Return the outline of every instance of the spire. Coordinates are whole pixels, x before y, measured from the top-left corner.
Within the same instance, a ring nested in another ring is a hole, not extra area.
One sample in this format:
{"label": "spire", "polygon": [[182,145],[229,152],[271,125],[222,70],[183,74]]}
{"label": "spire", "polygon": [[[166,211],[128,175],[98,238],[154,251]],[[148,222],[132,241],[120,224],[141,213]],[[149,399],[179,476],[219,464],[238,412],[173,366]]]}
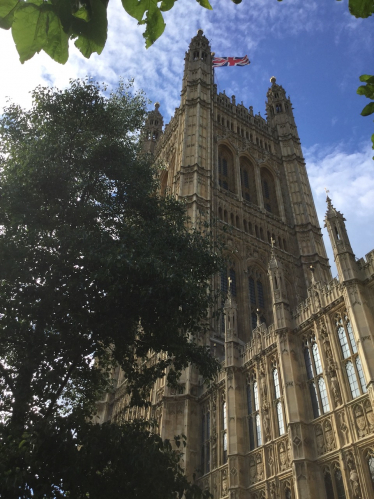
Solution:
{"label": "spire", "polygon": [[348,235],[345,223],[346,220],[341,212],[340,212],[333,206],[332,201],[328,195],[326,196],[327,209],[325,219],[325,227],[327,228],[334,255],[334,259],[338,270],[339,278],[342,282],[354,278],[359,278],[359,271]]}

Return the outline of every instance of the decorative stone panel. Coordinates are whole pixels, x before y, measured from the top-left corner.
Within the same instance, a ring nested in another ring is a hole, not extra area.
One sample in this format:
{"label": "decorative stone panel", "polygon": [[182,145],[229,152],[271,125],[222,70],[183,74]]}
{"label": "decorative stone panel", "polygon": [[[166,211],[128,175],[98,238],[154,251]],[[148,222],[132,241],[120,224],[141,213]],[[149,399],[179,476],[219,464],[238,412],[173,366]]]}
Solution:
{"label": "decorative stone panel", "polygon": [[369,434],[374,432],[374,415],[372,406],[370,400],[367,398],[362,401],[358,402],[351,406],[351,416],[354,423],[355,428],[356,432],[358,438],[361,438]]}

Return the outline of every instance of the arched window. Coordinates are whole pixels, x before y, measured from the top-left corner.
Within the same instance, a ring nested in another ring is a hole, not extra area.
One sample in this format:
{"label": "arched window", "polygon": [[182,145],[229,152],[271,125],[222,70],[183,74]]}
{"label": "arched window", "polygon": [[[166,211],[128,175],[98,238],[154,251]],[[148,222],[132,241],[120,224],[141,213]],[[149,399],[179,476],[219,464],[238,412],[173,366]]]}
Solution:
{"label": "arched window", "polygon": [[256,266],[248,267],[247,273],[248,283],[249,306],[250,312],[252,330],[257,327],[257,314],[259,314],[260,324],[266,323],[267,309],[268,303],[266,299],[266,288],[265,288],[267,281],[263,272]]}
{"label": "arched window", "polygon": [[357,347],[352,328],[348,315],[345,312],[342,317],[341,313],[336,315],[335,320],[336,328],[341,348],[344,364],[352,396],[352,398],[356,398],[362,394],[367,392],[366,383],[360,359],[358,354]]}
{"label": "arched window", "polygon": [[234,165],[233,156],[229,149],[225,146],[221,145],[218,151],[218,172],[219,176],[218,181],[221,188],[228,191],[235,192],[235,177],[233,163]]}
{"label": "arched window", "polygon": [[236,226],[239,230],[240,229],[240,225],[239,216],[236,216]]}
{"label": "arched window", "polygon": [[195,50],[193,53],[193,61],[199,60],[200,56],[200,54],[198,50]]}
{"label": "arched window", "polygon": [[222,220],[223,218],[223,214],[222,209],[223,208],[219,207],[218,212],[219,219]]}
{"label": "arched window", "polygon": [[274,387],[275,401],[274,399],[276,409],[279,435],[283,435],[285,432],[283,412],[283,409],[281,399],[281,395],[279,378],[278,369],[275,367],[273,370],[273,379]]}
{"label": "arched window", "polygon": [[336,490],[337,490],[337,499],[346,499],[345,489],[344,486],[342,474],[340,469],[336,466],[334,474]]}
{"label": "arched window", "polygon": [[317,418],[322,414],[330,411],[330,410],[326,387],[324,379],[322,375],[322,366],[318,346],[315,340],[314,336],[309,336],[304,343],[304,359],[306,367],[308,382],[312,405],[313,413],[314,417]]}
{"label": "arched window", "polygon": [[282,112],[282,106],[279,102],[279,104],[276,104],[275,109],[276,113],[278,113]]}
{"label": "arched window", "polygon": [[261,177],[262,189],[264,204],[265,209],[270,212],[277,216],[279,216],[278,200],[277,199],[275,181],[273,175],[266,167],[262,167],[260,173]]}
{"label": "arched window", "polygon": [[327,467],[324,472],[324,480],[327,498],[330,498],[334,499],[334,492],[332,480],[330,471]]}
{"label": "arched window", "polygon": [[246,220],[244,218],[243,222],[244,230],[247,234],[248,232],[248,225]]}
{"label": "arched window", "polygon": [[247,158],[241,156],[240,161],[241,185],[243,199],[252,203],[258,205],[258,200],[256,188],[255,173],[254,168],[252,164]]}
{"label": "arched window", "polygon": [[344,486],[343,479],[339,464],[336,462],[334,462],[329,465],[325,466],[323,470],[325,490],[327,499],[346,499],[346,496]]}

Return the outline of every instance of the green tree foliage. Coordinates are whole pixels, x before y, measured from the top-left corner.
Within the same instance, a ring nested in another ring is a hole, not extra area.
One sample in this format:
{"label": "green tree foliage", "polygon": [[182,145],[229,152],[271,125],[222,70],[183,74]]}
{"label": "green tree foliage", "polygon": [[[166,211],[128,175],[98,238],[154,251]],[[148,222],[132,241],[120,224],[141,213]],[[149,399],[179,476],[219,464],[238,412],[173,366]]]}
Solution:
{"label": "green tree foliage", "polygon": [[[217,372],[218,364],[194,339],[208,328],[207,311],[215,299],[209,287],[210,278],[223,265],[208,231],[189,229],[184,206],[173,198],[156,196],[158,171],[140,150],[139,135],[145,116],[145,100],[141,94],[133,94],[130,86],[121,84],[115,92],[105,97],[98,83],[75,80],[67,90],[39,87],[33,92],[33,107],[27,111],[13,104],[5,109],[0,121],[0,496],[4,498],[107,497],[180,497],[184,489],[188,497],[198,497],[196,489],[188,484],[178,465],[179,454],[144,426],[98,425],[89,419],[95,410],[95,402],[111,385],[110,373],[113,362],[122,366],[133,405],[146,404],[149,388],[167,370],[170,383],[176,382],[180,371],[192,362],[207,379]],[[159,474],[159,495],[152,482],[155,471]],[[146,362],[150,351],[156,354],[152,363]]]}
{"label": "green tree foliage", "polygon": [[[365,83],[365,85],[361,85],[357,90],[358,95],[363,95],[373,101],[365,106],[361,113],[362,116],[368,116],[374,113],[374,75],[360,75],[360,81]],[[373,145],[374,150],[374,133],[371,138]]]}

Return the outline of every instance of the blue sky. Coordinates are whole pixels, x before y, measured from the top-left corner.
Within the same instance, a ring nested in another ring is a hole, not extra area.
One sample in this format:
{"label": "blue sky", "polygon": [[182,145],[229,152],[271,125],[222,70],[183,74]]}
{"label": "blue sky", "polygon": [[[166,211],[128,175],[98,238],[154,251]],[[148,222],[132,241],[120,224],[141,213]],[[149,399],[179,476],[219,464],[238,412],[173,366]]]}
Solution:
{"label": "blue sky", "polygon": [[[214,11],[207,11],[192,0],[179,0],[171,11],[165,13],[166,29],[161,38],[147,51],[144,47],[141,26],[124,12],[119,0],[110,0],[109,15],[109,34],[106,47],[101,55],[85,60],[72,45],[70,60],[65,66],[58,65],[42,53],[23,65],[19,63],[10,32],[0,31],[0,65],[2,72],[0,83],[0,108],[5,105],[5,95],[24,106],[30,105],[29,91],[38,84],[52,84],[62,87],[67,85],[69,78],[82,77],[88,74],[112,85],[117,84],[119,76],[135,78],[135,85],[144,90],[150,99],[161,103],[160,109],[167,123],[179,103],[184,54],[191,39],[199,28],[203,29],[216,56],[241,56],[247,54],[251,62],[250,66],[239,68],[219,68],[215,70],[219,90],[229,95],[235,94],[237,101],[253,107],[255,113],[265,114],[265,100],[270,78],[273,74],[290,95],[321,225],[325,210],[325,186],[329,189],[333,203],[345,216],[354,251],[359,258],[374,248],[374,164],[370,138],[373,131],[373,117],[361,117],[360,112],[369,100],[356,94],[359,74],[374,73],[374,17],[367,19],[356,19],[349,14],[346,0],[318,0],[306,2],[302,0],[245,0],[238,6],[227,0],[210,0]],[[331,253],[326,234],[325,243],[331,257]]]}

